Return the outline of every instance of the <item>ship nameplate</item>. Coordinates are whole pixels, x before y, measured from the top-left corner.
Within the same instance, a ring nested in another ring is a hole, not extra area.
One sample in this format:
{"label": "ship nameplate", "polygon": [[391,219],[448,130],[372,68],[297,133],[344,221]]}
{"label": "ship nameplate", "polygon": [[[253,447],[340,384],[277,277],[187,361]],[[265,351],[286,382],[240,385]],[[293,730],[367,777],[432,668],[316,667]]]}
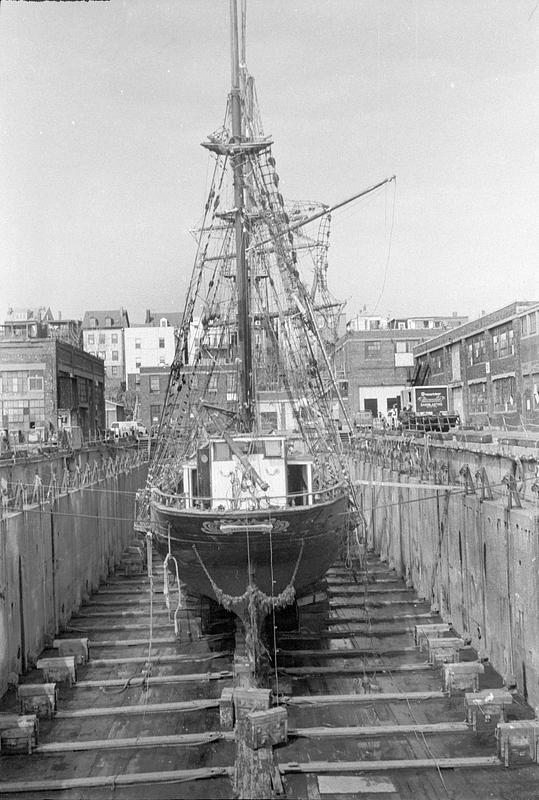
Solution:
{"label": "ship nameplate", "polygon": [[286,520],[273,520],[266,522],[261,522],[255,519],[246,519],[238,518],[236,519],[223,519],[207,521],[202,523],[202,531],[209,534],[213,534],[217,533],[224,534],[231,534],[241,532],[259,533],[280,532],[288,530],[290,522]]}

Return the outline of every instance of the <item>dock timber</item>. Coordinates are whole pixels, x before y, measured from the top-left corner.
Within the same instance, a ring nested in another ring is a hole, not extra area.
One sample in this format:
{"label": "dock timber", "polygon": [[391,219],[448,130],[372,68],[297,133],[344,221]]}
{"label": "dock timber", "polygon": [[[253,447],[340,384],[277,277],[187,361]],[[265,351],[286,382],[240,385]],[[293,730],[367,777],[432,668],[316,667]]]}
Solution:
{"label": "dock timber", "polygon": [[[352,797],[430,798],[527,797],[537,775],[537,766],[523,765],[517,770],[504,770],[492,729],[481,736],[465,719],[464,692],[443,687],[443,666],[428,663],[427,649],[417,641],[417,626],[437,625],[448,639],[456,633],[372,551],[362,569],[336,563],[315,595],[300,602],[297,622],[284,619],[277,633],[277,656],[268,682],[288,716],[288,741],[273,749],[273,794],[291,798]],[[165,605],[162,565],[153,557],[151,579],[146,574],[110,576],[72,619],[53,649],[44,650],[42,657],[55,657],[62,642],[88,639],[89,661],[78,666],[75,684],[60,684],[56,714],[39,721],[39,734],[30,754],[2,754],[1,797],[117,798],[233,797],[237,780],[237,732],[221,724],[222,693],[235,684],[235,628],[230,615],[187,602],[182,611],[178,636],[173,627],[175,601]],[[477,689],[501,690],[504,681],[486,661]],[[514,692],[508,720],[532,719],[534,711]],[[16,690],[12,689],[4,698],[2,713],[18,713]],[[474,664],[478,654],[462,642],[459,664]],[[25,674],[22,685],[36,685],[43,679],[37,669]],[[254,775],[252,789],[241,796],[259,796]]]}

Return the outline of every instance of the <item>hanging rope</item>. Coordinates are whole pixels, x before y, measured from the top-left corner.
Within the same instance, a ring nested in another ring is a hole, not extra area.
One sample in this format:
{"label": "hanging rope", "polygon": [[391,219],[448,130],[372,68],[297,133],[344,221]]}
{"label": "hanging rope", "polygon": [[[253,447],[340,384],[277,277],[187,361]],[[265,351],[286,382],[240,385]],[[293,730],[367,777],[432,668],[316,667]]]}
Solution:
{"label": "hanging rope", "polygon": [[295,591],[294,584],[301,561],[304,549],[304,541],[302,538],[300,551],[289,583],[279,595],[267,595],[251,583],[244,593],[238,596],[233,596],[226,593],[215,583],[195,545],[193,545],[193,550],[203,570],[211,585],[218,602],[227,610],[234,610],[247,603],[256,603],[261,610],[267,613],[273,608],[284,608],[295,600]]}
{"label": "hanging rope", "polygon": [[181,629],[178,620],[178,614],[182,607],[182,598],[177,559],[172,555],[171,548],[170,525],[168,527],[168,551],[163,566],[163,591],[165,599],[165,603],[168,611],[170,612],[170,590],[168,581],[169,579],[168,565],[169,561],[174,564],[176,576],[176,582],[178,593],[178,602],[174,614],[174,628],[176,637],[180,637]]}

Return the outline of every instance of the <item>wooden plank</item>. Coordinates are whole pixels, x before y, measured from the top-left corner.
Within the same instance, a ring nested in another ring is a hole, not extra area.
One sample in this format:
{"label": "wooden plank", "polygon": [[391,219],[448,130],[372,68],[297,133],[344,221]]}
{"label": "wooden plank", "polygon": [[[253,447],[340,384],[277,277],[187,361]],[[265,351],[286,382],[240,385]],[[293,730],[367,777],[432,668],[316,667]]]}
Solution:
{"label": "wooden plank", "polygon": [[151,643],[149,639],[105,640],[90,639],[90,646],[91,650],[97,647],[118,647],[141,646],[148,646],[152,643],[152,646],[171,645],[179,645],[179,639],[175,637],[169,638],[152,638]]}
{"label": "wooden plank", "polygon": [[[150,660],[152,664],[180,663],[203,663],[231,656],[232,651],[223,651],[203,656],[192,655],[186,654],[152,655]],[[106,667],[123,664],[129,664],[144,663],[148,661],[148,653],[137,656],[130,656],[114,658],[92,659],[89,663],[89,667]]]}
{"label": "wooden plank", "polygon": [[[112,631],[142,631],[147,632],[149,627],[149,623],[143,624],[130,623],[118,624],[114,624],[83,622],[76,625],[69,625],[65,630],[82,632],[99,631],[109,632]],[[173,623],[171,622],[165,625],[161,624],[152,624],[152,631],[171,631],[173,628]]]}
{"label": "wooden plank", "polygon": [[181,675],[174,675],[152,676],[147,678],[142,675],[133,677],[132,679],[109,679],[80,681],[72,688],[81,689],[107,687],[116,687],[149,685],[170,684],[192,682],[207,682],[213,680],[221,680],[232,679],[234,674],[232,671],[196,673]]}
{"label": "wooden plank", "polygon": [[187,770],[180,770],[132,773],[109,775],[99,775],[82,778],[75,777],[59,779],[47,779],[31,781],[0,781],[0,794],[18,793],[27,794],[31,792],[48,791],[48,792],[75,789],[99,787],[105,787],[111,791],[114,787],[141,784],[170,783],[179,783],[223,777],[233,779],[234,767],[212,767]]}
{"label": "wooden plank", "polygon": [[143,609],[118,610],[109,608],[107,611],[80,611],[71,617],[71,622],[76,624],[79,619],[105,619],[148,617],[151,615],[154,617],[160,617],[173,615],[173,612],[170,612],[166,609],[158,609],[154,608],[150,611],[149,605],[147,608]]}
{"label": "wooden plank", "polygon": [[303,738],[346,738],[350,737],[355,738],[368,737],[389,736],[422,733],[439,734],[471,732],[470,727],[464,722],[444,722],[440,723],[428,723],[393,725],[367,726],[322,727],[300,728],[289,728],[288,735]]}
{"label": "wooden plank", "polygon": [[58,711],[55,715],[55,719],[72,719],[107,716],[132,716],[156,713],[168,713],[187,712],[219,707],[219,698],[185,701],[119,706],[95,707]]}
{"label": "wooden plank", "polygon": [[429,619],[438,618],[437,614],[429,612],[420,612],[416,613],[393,614],[389,616],[370,616],[366,615],[361,617],[355,616],[338,616],[330,617],[325,623],[330,626],[345,623],[366,624],[379,624],[393,622],[398,622],[399,620],[416,619]]}
{"label": "wooden plank", "polygon": [[371,760],[347,762],[341,761],[334,762],[322,761],[316,761],[301,763],[296,762],[280,763],[279,768],[282,774],[291,773],[334,773],[384,771],[388,771],[408,769],[416,770],[423,769],[457,769],[466,768],[501,767],[502,763],[497,756],[478,756],[474,757],[465,757],[422,759],[383,760],[379,761]]}
{"label": "wooden plank", "polygon": [[352,598],[346,602],[346,598],[339,598],[338,595],[334,595],[329,601],[329,606],[330,610],[340,608],[369,608],[374,609],[387,606],[394,607],[394,606],[405,605],[417,606],[427,604],[424,599],[411,598],[407,599],[391,599],[393,600],[379,599],[365,602],[362,598]]}
{"label": "wooden plank", "polygon": [[347,621],[335,620],[330,622],[332,627],[340,625],[347,626],[347,630],[343,631],[325,631],[318,635],[319,637],[324,636],[331,638],[335,636],[335,633],[346,633],[349,635],[353,633],[365,635],[383,636],[390,636],[413,632],[415,625],[406,624],[395,626],[388,626],[388,623],[382,623],[378,625],[374,622],[369,623],[367,620],[353,622]]}
{"label": "wooden plank", "polygon": [[144,736],[125,738],[113,738],[101,740],[82,740],[55,742],[50,742],[34,747],[34,753],[46,754],[67,752],[120,749],[136,747],[173,746],[187,746],[208,744],[219,741],[235,741],[235,731],[207,731],[202,733],[179,734],[156,736]]}
{"label": "wooden plank", "polygon": [[431,665],[425,662],[414,664],[400,664],[392,666],[385,664],[361,664],[348,666],[344,665],[331,667],[301,667],[279,668],[279,673],[295,676],[302,676],[330,674],[352,674],[359,673],[364,674],[387,673],[400,673],[417,671],[432,670]]}
{"label": "wooden plank", "polygon": [[363,694],[341,694],[292,696],[286,699],[287,705],[319,705],[336,704],[359,703],[381,703],[391,701],[419,701],[431,699],[440,699],[448,697],[448,693],[440,691],[428,691],[424,692],[398,692]]}
{"label": "wooden plank", "polygon": [[[408,588],[403,584],[397,587],[388,587],[378,586],[378,582],[375,584],[367,584],[367,595],[374,595],[408,594],[412,597],[417,597],[415,590]],[[364,585],[357,584],[348,586],[337,586],[333,587],[328,584],[327,593],[333,596],[341,594],[346,595],[352,594],[356,595],[364,589]]]}
{"label": "wooden plank", "polygon": [[405,655],[412,652],[418,652],[415,646],[407,646],[399,648],[350,648],[326,649],[322,650],[318,649],[308,650],[291,650],[279,649],[277,660],[280,656],[304,658],[304,657],[324,659],[327,658],[355,658],[363,656],[379,657],[383,655]]}

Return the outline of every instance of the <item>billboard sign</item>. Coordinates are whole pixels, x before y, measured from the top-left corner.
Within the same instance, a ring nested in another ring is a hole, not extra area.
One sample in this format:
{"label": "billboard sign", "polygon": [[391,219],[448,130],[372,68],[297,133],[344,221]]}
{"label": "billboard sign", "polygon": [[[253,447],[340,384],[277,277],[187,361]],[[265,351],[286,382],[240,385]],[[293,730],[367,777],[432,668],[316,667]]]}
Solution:
{"label": "billboard sign", "polygon": [[424,387],[417,387],[414,389],[415,399],[415,412],[418,414],[439,414],[448,412],[448,392],[447,387],[432,387],[426,386]]}

